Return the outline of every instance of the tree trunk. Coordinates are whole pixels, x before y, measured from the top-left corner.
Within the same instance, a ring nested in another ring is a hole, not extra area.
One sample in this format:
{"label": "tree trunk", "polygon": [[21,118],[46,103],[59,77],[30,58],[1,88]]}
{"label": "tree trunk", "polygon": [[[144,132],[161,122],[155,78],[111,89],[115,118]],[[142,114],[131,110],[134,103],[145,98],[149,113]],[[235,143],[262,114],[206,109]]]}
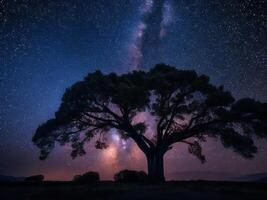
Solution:
{"label": "tree trunk", "polygon": [[147,156],[148,174],[150,181],[155,182],[163,182],[165,181],[164,172],[164,153],[160,151],[156,151],[156,150],[147,155]]}

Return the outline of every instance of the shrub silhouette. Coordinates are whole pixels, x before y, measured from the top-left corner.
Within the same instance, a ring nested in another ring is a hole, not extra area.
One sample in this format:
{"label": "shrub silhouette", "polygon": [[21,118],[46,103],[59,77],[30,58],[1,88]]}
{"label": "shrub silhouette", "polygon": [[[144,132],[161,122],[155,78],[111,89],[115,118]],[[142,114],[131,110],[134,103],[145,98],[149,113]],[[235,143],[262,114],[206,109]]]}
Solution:
{"label": "shrub silhouette", "polygon": [[114,175],[114,180],[117,182],[145,182],[149,179],[148,178],[147,174],[143,171],[138,171],[130,170],[124,169],[126,170],[123,170],[119,172]]}
{"label": "shrub silhouette", "polygon": [[42,175],[33,175],[35,176],[30,176],[25,178],[25,181],[28,182],[38,183],[43,182],[44,178],[44,176]]}
{"label": "shrub silhouette", "polygon": [[88,172],[82,175],[78,175],[74,176],[73,180],[74,182],[83,183],[91,183],[98,182],[100,179],[99,173],[97,172],[89,171],[91,172]]}

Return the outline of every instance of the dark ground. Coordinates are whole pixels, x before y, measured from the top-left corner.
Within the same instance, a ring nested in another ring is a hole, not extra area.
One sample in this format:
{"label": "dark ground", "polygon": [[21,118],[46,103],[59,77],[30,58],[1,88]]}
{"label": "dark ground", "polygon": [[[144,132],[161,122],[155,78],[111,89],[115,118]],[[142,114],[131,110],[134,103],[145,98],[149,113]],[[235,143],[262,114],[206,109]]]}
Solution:
{"label": "dark ground", "polygon": [[79,200],[99,200],[103,199],[108,200],[110,199],[119,200],[123,199],[130,200],[144,199],[149,200],[168,199],[191,200],[191,199],[206,200],[210,199],[217,200],[225,199],[229,200],[233,199],[237,200],[241,199],[242,200],[249,199],[253,200],[260,199],[267,199],[267,183],[237,182],[226,182],[204,181],[176,181],[174,182],[168,182],[164,184],[128,184],[109,182],[100,182],[96,184],[86,185],[80,185],[69,182],[44,182],[39,184],[23,183],[0,183],[0,199],[3,200],[35,200],[39,199],[44,200],[62,200],[60,199],[68,200],[72,199]]}

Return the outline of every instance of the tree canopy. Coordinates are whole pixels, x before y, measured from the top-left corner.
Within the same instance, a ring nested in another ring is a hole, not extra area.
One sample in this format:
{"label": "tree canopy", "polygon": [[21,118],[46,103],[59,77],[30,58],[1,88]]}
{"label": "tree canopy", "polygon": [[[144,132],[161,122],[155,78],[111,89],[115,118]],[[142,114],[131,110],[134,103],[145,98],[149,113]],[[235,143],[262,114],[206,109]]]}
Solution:
{"label": "tree canopy", "polygon": [[[143,71],[134,71],[126,74],[118,75],[114,73],[104,74],[99,71],[88,74],[83,80],[76,83],[66,90],[62,98],[62,102],[54,118],[39,126],[33,138],[33,142],[41,149],[40,159],[45,159],[49,153],[54,147],[56,142],[62,145],[70,143],[72,147],[72,157],[85,155],[84,145],[95,136],[108,134],[114,128],[124,138],[132,138],[148,158],[155,152],[163,154],[172,148],[173,144],[180,142],[188,144],[188,151],[205,163],[205,157],[202,153],[201,142],[205,142],[207,137],[219,138],[225,148],[229,148],[246,158],[252,158],[257,150],[252,138],[257,137],[261,138],[266,137],[267,123],[267,104],[248,98],[237,100],[222,86],[217,87],[211,84],[208,76],[198,75],[195,71],[178,69],[164,64],[159,64],[147,72]],[[156,124],[153,137],[147,135],[148,121],[135,121],[141,112],[146,112],[150,114]],[[106,148],[107,144],[101,140],[96,140],[95,148]]]}

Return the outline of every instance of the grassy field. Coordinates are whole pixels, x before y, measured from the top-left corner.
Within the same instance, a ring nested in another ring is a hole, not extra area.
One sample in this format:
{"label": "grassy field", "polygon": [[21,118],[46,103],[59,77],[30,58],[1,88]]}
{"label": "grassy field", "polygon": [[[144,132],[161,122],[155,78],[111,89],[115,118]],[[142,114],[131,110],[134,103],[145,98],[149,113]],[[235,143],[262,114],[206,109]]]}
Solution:
{"label": "grassy field", "polygon": [[144,199],[148,200],[152,199],[157,200],[170,199],[189,200],[193,199],[204,200],[210,199],[217,200],[225,199],[229,200],[234,199],[249,199],[253,200],[258,199],[267,199],[267,183],[235,182],[226,182],[204,181],[176,181],[174,182],[169,182],[162,184],[126,184],[110,182],[100,182],[95,184],[85,185],[81,185],[70,182],[44,182],[39,184],[23,183],[0,183],[0,200],[35,200],[39,199],[44,200],[68,200],[72,199],[79,200],[99,200],[103,199],[108,200],[119,200],[123,199],[130,200],[135,200]]}

